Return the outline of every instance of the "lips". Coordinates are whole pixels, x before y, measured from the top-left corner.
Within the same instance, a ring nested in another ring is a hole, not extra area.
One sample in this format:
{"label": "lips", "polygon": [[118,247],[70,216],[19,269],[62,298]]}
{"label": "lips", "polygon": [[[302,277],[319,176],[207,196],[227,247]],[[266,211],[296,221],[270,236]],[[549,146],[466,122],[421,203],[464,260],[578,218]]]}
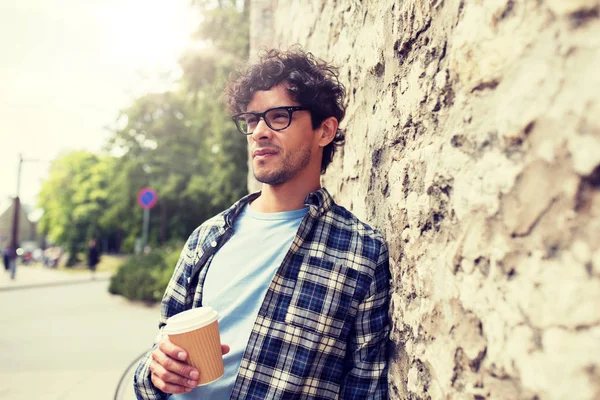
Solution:
{"label": "lips", "polygon": [[266,157],[271,156],[277,154],[277,150],[273,148],[260,148],[253,151],[252,156],[253,158],[262,157]]}

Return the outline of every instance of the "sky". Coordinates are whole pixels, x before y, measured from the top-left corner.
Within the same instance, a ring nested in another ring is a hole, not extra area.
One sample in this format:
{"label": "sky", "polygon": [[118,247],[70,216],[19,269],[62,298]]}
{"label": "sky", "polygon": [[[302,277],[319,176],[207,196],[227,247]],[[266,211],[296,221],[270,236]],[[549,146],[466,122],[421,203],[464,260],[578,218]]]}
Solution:
{"label": "sky", "polygon": [[175,81],[179,72],[176,60],[190,43],[190,35],[197,26],[201,17],[197,9],[190,8],[188,0],[12,0],[0,0],[0,115],[0,200],[14,196],[17,190],[18,161],[20,152],[26,161],[22,165],[20,193],[22,202],[34,205],[43,180],[47,175],[50,161],[65,152],[82,149],[94,152],[99,152],[111,134],[105,127],[114,125],[120,110],[128,106],[136,96],[165,87],[166,82]]}

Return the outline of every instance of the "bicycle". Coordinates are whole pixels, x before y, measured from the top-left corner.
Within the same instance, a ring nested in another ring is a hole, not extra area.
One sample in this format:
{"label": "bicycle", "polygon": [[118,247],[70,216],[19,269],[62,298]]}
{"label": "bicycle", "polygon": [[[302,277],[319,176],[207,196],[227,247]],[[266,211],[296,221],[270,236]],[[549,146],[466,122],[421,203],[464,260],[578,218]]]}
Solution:
{"label": "bicycle", "polygon": [[134,384],[134,379],[135,373],[137,366],[144,356],[145,356],[146,352],[144,352],[129,364],[125,371],[122,375],[118,383],[115,393],[114,400],[136,400],[136,396],[133,388]]}

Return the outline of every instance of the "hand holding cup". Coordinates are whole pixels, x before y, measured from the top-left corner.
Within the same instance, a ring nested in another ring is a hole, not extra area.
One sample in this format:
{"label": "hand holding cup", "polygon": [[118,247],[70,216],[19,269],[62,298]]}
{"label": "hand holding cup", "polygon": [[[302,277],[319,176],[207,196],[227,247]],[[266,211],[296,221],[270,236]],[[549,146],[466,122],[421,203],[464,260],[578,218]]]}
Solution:
{"label": "hand holding cup", "polygon": [[[182,348],[172,343],[169,339],[165,339],[152,354],[152,361],[150,365],[152,383],[160,390],[166,393],[175,394],[187,393],[199,385],[199,378],[200,374],[198,369],[188,364],[188,353]],[[229,345],[221,345],[221,350],[223,355],[227,354],[230,350]]]}
{"label": "hand holding cup", "polygon": [[165,329],[168,339],[164,340],[152,354],[153,359],[150,365],[152,383],[159,389],[166,393],[187,393],[197,386],[203,385],[214,381],[220,378],[224,372],[222,355],[229,353],[229,346],[220,344],[220,338],[217,318],[218,314],[209,307],[201,307],[185,311],[169,318]]}

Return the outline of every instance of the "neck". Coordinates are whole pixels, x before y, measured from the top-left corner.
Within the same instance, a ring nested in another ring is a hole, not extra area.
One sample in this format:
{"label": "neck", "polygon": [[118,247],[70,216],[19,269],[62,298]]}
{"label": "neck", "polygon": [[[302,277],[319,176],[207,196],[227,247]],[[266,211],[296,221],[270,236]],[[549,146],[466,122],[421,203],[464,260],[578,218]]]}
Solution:
{"label": "neck", "polygon": [[316,181],[309,184],[295,184],[291,182],[285,183],[281,185],[275,185],[263,184],[261,194],[257,199],[252,202],[252,207],[255,211],[268,213],[273,212],[293,211],[305,207],[304,202],[307,195],[321,188],[319,178]]}

